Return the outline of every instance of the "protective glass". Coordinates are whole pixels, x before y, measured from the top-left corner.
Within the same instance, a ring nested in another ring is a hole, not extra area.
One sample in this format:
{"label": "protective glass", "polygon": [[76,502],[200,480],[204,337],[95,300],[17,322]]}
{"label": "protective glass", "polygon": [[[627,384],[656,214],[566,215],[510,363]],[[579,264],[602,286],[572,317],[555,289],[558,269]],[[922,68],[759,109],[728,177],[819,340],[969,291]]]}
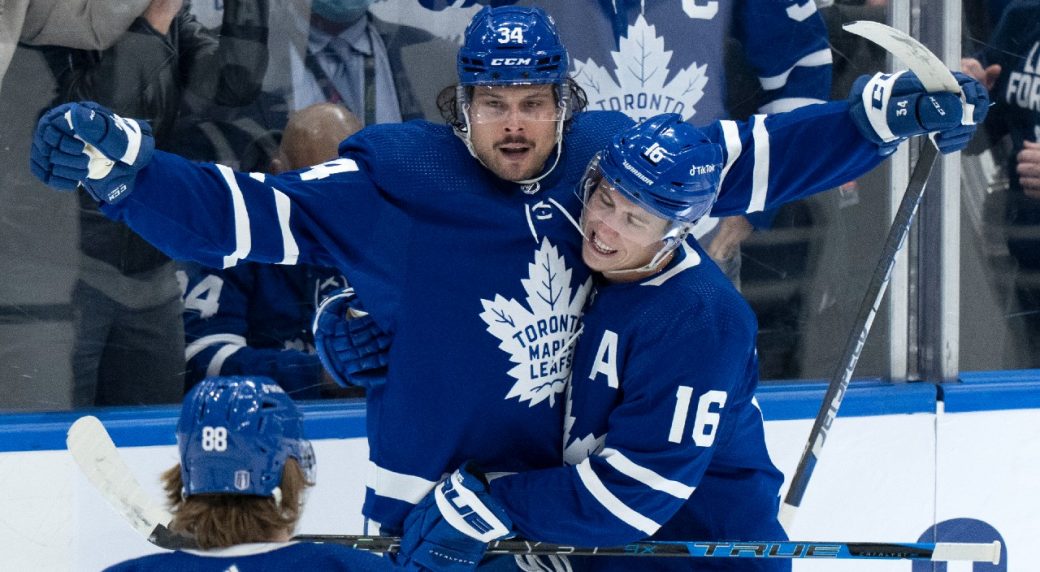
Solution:
{"label": "protective glass", "polygon": [[675,239],[682,235],[688,225],[661,217],[632,200],[632,194],[614,185],[604,178],[598,167],[598,160],[587,171],[581,184],[583,194],[582,229],[586,236],[593,225],[600,224],[609,228],[626,240],[641,247],[663,242],[667,246],[674,246]]}

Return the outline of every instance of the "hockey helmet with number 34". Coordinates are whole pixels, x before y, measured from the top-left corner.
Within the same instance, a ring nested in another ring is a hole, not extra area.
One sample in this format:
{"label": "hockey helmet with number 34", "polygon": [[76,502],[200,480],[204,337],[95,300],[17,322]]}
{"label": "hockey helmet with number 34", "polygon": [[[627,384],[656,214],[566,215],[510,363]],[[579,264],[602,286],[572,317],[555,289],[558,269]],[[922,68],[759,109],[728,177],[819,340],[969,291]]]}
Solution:
{"label": "hockey helmet with number 34", "polygon": [[182,493],[185,498],[197,494],[236,494],[278,497],[284,467],[288,458],[296,459],[308,482],[313,482],[314,455],[311,444],[304,438],[302,416],[296,405],[274,381],[267,377],[209,377],[194,387],[185,398],[176,432],[181,461],[181,474],[184,488]]}
{"label": "hockey helmet with number 34", "polygon": [[509,6],[496,8],[484,7],[472,20],[464,33],[464,44],[458,52],[457,64],[460,84],[464,86],[486,85],[491,86],[537,84],[563,84],[567,77],[568,55],[551,17],[539,8]]}
{"label": "hockey helmet with number 34", "polygon": [[568,83],[568,55],[552,18],[540,8],[507,6],[503,7],[485,7],[473,17],[465,32],[463,45],[458,52],[457,63],[459,82],[456,91],[457,116],[463,120],[453,124],[455,132],[464,142],[471,155],[482,161],[473,146],[471,135],[474,124],[499,122],[509,116],[505,109],[487,107],[475,109],[471,101],[474,90],[478,88],[488,91],[528,85],[554,85],[555,106],[551,108],[519,109],[523,121],[551,121],[556,123],[556,152],[552,163],[536,177],[518,181],[527,193],[537,193],[539,181],[555,168],[561,156],[564,124],[571,114],[571,98]]}

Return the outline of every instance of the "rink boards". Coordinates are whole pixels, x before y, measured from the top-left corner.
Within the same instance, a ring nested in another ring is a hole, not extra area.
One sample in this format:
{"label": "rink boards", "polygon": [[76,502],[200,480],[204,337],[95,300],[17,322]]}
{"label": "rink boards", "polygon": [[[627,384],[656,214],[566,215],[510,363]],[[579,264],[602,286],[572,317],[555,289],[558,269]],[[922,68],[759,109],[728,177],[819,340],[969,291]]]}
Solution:
{"label": "rink boards", "polygon": [[[790,532],[796,540],[926,542],[1002,540],[1006,548],[1003,564],[978,570],[1036,571],[1040,558],[1034,547],[1040,526],[1040,493],[1036,484],[1040,468],[1040,371],[962,374],[962,383],[936,385],[919,383],[894,385],[859,380],[851,386]],[[79,413],[5,415],[0,433],[0,569],[95,570],[127,558],[156,551],[113,512],[79,474],[64,448],[64,432]],[[316,447],[319,485],[311,491],[299,533],[362,533],[361,507],[366,453],[363,404],[354,401],[306,404],[307,430]],[[138,478],[148,491],[161,498],[157,475],[176,462],[173,433],[178,407],[91,410],[103,420]],[[766,421],[767,438],[772,458],[788,477],[793,473],[823,394],[822,384],[784,385],[762,387],[758,395]],[[905,562],[798,562],[794,571],[931,571],[930,565]],[[973,570],[969,563],[949,564],[948,572]]]}

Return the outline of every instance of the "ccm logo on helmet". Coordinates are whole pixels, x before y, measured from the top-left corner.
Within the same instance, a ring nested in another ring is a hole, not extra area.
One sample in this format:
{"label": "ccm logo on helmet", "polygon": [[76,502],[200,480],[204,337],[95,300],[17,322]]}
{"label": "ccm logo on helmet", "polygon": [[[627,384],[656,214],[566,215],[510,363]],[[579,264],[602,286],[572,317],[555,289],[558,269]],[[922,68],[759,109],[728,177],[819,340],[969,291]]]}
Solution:
{"label": "ccm logo on helmet", "polygon": [[531,58],[491,58],[491,66],[502,66],[531,65],[532,61]]}

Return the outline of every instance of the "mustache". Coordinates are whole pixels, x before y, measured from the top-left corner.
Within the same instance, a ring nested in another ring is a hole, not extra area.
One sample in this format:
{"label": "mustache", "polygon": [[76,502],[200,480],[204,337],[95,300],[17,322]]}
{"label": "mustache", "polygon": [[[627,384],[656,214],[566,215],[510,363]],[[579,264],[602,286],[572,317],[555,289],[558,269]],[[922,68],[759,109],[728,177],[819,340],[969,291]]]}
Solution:
{"label": "mustache", "polygon": [[503,139],[495,143],[495,149],[504,145],[517,144],[525,145],[530,147],[534,147],[534,143],[530,140],[525,137],[521,136],[508,136]]}

